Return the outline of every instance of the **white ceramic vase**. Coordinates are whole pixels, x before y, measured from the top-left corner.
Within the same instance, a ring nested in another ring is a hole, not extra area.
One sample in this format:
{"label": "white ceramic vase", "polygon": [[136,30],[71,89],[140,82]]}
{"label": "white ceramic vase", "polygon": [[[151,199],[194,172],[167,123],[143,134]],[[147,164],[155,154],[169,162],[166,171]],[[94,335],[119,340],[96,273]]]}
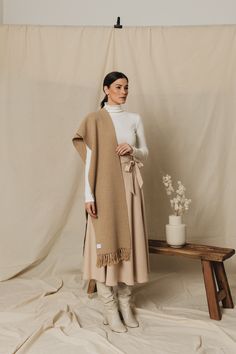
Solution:
{"label": "white ceramic vase", "polygon": [[181,248],[186,242],[186,229],[185,224],[182,224],[182,216],[170,215],[169,218],[169,224],[166,225],[166,240],[168,245],[175,248]]}

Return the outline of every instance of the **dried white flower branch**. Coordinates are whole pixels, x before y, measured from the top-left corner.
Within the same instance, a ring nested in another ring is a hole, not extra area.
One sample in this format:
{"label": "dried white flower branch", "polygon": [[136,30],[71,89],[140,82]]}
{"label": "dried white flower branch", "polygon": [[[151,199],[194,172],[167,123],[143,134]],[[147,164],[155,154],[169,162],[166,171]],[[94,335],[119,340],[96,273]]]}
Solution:
{"label": "dried white flower branch", "polygon": [[176,193],[176,194],[170,201],[171,206],[174,211],[174,215],[183,215],[189,208],[190,202],[191,204],[191,199],[186,199],[185,194],[186,189],[180,181],[177,182],[178,186],[175,192],[172,184],[172,180],[171,176],[167,174],[166,176],[163,176],[162,180],[166,190],[167,195],[171,197],[172,193]]}

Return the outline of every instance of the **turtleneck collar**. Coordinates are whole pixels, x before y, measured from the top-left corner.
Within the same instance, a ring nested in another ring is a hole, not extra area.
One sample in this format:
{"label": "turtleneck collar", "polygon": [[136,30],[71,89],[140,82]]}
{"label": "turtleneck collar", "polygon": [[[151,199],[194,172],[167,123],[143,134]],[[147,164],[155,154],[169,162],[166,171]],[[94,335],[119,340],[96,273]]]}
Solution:
{"label": "turtleneck collar", "polygon": [[112,113],[116,113],[124,111],[121,105],[120,104],[114,105],[109,105],[106,101],[104,106],[107,111]]}

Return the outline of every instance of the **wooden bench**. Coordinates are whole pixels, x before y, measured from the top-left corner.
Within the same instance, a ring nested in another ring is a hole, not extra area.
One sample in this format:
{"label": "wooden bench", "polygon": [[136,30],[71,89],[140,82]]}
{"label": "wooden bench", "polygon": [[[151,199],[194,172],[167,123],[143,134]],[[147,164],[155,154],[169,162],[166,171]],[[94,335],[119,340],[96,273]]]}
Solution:
{"label": "wooden bench", "polygon": [[[150,253],[174,256],[182,256],[201,260],[203,274],[207,299],[210,318],[216,320],[221,320],[222,316],[219,304],[220,300],[224,308],[233,308],[234,306],[225,270],[223,261],[229,258],[235,254],[235,249],[217,247],[213,246],[187,243],[181,248],[174,248],[167,245],[166,241],[149,239],[149,251]],[[96,289],[96,281],[91,279],[88,286],[87,292],[90,296]]]}
{"label": "wooden bench", "polygon": [[220,300],[222,302],[223,308],[233,308],[234,306],[225,270],[223,261],[229,258],[235,254],[235,249],[217,247],[213,246],[187,243],[181,248],[174,248],[167,245],[166,241],[149,239],[149,251],[150,253],[174,256],[182,256],[201,260],[203,274],[208,305],[210,318],[216,320],[221,320],[222,316],[219,304]]}

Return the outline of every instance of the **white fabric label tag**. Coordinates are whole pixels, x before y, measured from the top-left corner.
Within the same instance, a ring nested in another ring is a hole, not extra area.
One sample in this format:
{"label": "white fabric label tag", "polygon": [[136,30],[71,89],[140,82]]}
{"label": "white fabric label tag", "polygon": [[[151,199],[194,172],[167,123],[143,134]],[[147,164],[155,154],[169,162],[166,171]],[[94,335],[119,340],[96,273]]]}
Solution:
{"label": "white fabric label tag", "polygon": [[99,243],[98,242],[96,246],[98,250],[99,249],[102,248],[102,245]]}

